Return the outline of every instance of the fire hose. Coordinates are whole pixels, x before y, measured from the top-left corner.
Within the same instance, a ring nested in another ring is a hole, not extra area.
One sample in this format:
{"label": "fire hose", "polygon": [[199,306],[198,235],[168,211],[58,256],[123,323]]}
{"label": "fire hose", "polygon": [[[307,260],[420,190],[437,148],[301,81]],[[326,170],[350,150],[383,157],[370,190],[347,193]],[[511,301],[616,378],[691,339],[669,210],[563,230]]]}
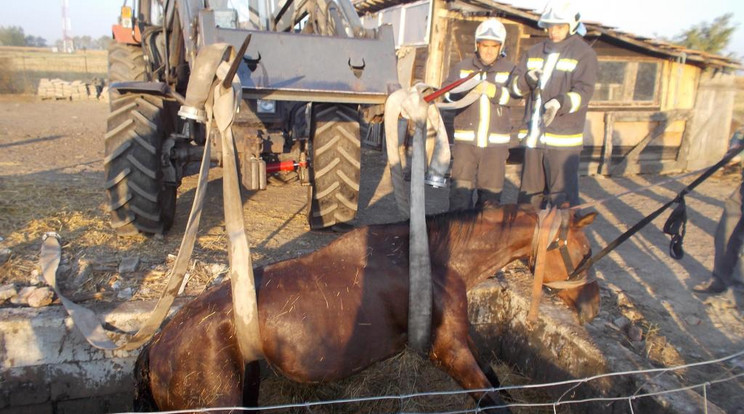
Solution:
{"label": "fire hose", "polygon": [[[470,91],[463,99],[454,103],[440,105],[450,110],[470,105],[481,95],[472,89],[480,82],[475,72],[468,77],[461,79],[424,98],[423,91],[429,88],[421,83],[407,89],[401,89],[391,94],[386,102],[384,116],[387,154],[393,189],[399,212],[410,219],[409,246],[409,293],[408,338],[409,345],[420,354],[426,354],[430,346],[432,310],[432,296],[431,265],[425,215],[425,183],[434,186],[443,186],[447,183],[444,178],[448,170],[451,157],[448,138],[438,106],[428,103],[448,91],[455,92]],[[403,177],[402,149],[404,141],[404,134],[399,134],[401,117],[414,123],[413,150],[411,165],[410,200]],[[426,162],[425,136],[432,136],[435,143],[426,175]]]}

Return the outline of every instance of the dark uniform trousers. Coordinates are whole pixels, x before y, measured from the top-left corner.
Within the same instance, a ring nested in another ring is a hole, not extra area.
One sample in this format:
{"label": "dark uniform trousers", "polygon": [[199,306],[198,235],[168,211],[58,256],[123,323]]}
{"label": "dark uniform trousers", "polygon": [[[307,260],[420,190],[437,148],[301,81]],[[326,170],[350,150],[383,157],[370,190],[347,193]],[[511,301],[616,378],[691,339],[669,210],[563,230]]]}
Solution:
{"label": "dark uniform trousers", "polygon": [[715,250],[713,276],[725,285],[744,293],[744,205],[742,201],[744,197],[744,171],[742,171],[742,182],[738,190],[734,191],[725,202],[723,211],[715,232],[714,241]]}
{"label": "dark uniform trousers", "polygon": [[545,208],[548,202],[553,206],[559,206],[567,201],[572,207],[580,203],[579,196],[578,170],[579,166],[581,147],[560,149],[550,148],[529,148],[525,149],[524,161],[522,170],[520,191],[518,203],[529,203],[539,209]]}
{"label": "dark uniform trousers", "polygon": [[[454,159],[451,172],[452,184],[450,188],[449,201],[450,201],[449,210],[451,211],[471,208],[475,206],[480,206],[487,201],[499,204],[504,183],[505,165],[509,153],[507,145],[490,146],[483,148],[470,144],[455,142],[452,150]],[[475,194],[478,202],[473,202]],[[472,193],[474,189],[478,189],[476,193]]]}

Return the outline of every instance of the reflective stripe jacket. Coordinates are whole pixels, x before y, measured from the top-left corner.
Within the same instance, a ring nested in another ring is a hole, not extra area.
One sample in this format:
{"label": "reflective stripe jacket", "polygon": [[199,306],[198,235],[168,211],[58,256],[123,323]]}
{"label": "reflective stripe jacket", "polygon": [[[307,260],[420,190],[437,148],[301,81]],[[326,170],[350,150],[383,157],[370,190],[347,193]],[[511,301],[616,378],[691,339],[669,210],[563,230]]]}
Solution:
{"label": "reflective stripe jacket", "polygon": [[538,122],[530,122],[532,117],[541,115],[540,111],[534,111],[535,97],[530,95],[530,90],[525,78],[526,73],[533,69],[543,69],[541,96],[542,105],[552,99],[557,99],[561,106],[553,122],[539,134],[538,146],[559,147],[579,147],[583,145],[583,137],[588,104],[593,94],[598,72],[598,63],[596,54],[580,35],[571,35],[559,44],[547,40],[533,46],[521,57],[511,84],[511,91],[514,96],[525,97],[529,95],[525,103],[525,127],[520,128],[518,136],[521,140],[528,135],[530,125],[543,125]]}
{"label": "reflective stripe jacket", "polygon": [[[484,94],[472,104],[455,112],[454,121],[454,141],[458,143],[470,143],[479,147],[509,144],[512,130],[509,106],[513,105],[515,100],[510,95],[508,86],[514,69],[514,64],[503,58],[499,58],[490,66],[484,66],[477,56],[463,60],[451,69],[446,85],[467,76],[474,71],[484,71],[480,76],[496,86],[493,98]],[[447,100],[454,101],[465,95],[447,94]]]}

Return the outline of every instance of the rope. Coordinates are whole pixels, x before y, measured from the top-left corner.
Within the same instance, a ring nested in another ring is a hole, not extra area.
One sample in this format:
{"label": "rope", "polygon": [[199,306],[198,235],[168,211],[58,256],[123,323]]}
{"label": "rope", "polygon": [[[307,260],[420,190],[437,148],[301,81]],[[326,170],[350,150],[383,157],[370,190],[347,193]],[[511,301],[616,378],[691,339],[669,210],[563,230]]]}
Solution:
{"label": "rope", "polygon": [[[550,242],[558,231],[561,224],[561,219],[556,217],[558,214],[558,209],[554,207],[549,210],[541,210],[538,214],[538,223],[536,227],[536,235],[533,239],[533,255],[534,259],[533,284],[530,307],[527,318],[528,323],[534,323],[537,319],[539,308],[539,303],[542,295],[542,291],[546,256]],[[535,237],[538,243],[534,243]],[[533,260],[531,256],[530,260]]]}
{"label": "rope", "polygon": [[[674,203],[682,201],[684,196],[708,178],[719,169],[726,164],[744,149],[744,145],[740,145],[729,150],[723,158],[715,164],[707,169],[697,178],[679,192],[675,198],[666,203],[633,226],[614,240],[598,253],[576,269],[568,279],[586,270],[592,265],[617,247],[661,214],[665,210]],[[588,206],[585,204],[580,206],[572,207],[572,209]],[[616,196],[612,198],[620,197]]]}

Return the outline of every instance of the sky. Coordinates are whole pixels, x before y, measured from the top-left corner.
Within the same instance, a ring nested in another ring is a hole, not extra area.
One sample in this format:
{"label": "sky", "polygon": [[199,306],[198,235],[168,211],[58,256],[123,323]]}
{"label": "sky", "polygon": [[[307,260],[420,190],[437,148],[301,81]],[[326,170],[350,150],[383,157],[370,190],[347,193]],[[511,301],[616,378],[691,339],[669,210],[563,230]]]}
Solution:
{"label": "sky", "polygon": [[[717,17],[730,12],[734,14],[733,23],[738,25],[726,52],[732,52],[740,59],[744,58],[744,1],[738,0],[573,0],[574,4],[582,14],[582,18],[588,21],[598,22],[629,33],[650,37],[662,36],[671,38],[688,28],[702,22],[711,22]],[[0,26],[21,26],[27,35],[41,36],[52,46],[62,35],[62,0],[28,0],[21,2],[10,0],[4,0],[5,7],[0,15]],[[110,27],[116,20],[124,0],[68,0],[68,10],[73,36],[90,36],[94,39],[111,33]],[[498,0],[501,2],[541,11],[547,0]],[[128,0],[130,6],[133,0]]]}

